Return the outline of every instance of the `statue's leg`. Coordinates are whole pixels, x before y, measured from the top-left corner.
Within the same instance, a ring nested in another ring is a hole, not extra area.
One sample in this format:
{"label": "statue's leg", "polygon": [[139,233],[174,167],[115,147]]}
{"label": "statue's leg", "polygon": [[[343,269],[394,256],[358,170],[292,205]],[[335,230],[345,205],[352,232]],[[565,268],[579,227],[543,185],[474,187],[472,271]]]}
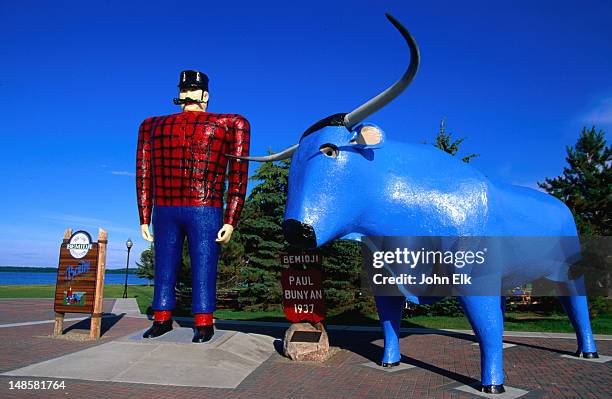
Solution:
{"label": "statue's leg", "polygon": [[154,294],[152,307],[154,311],[170,311],[174,309],[175,305],[175,286],[178,266],[181,258],[182,249],[184,238],[184,233],[179,223],[180,207],[168,206],[160,206],[154,208],[153,217],[155,258]]}
{"label": "statue's leg", "polygon": [[381,364],[384,367],[391,367],[399,365],[401,357],[399,346],[399,342],[400,326],[402,311],[405,301],[404,296],[375,296],[375,300],[379,317],[383,331],[384,337],[384,352]]}
{"label": "statue's leg", "polygon": [[186,228],[191,262],[192,284],[192,313],[197,314],[212,314],[216,308],[216,280],[218,259],[220,251],[220,245],[214,241],[221,226],[222,209],[215,207],[189,207],[194,214],[186,220]]}
{"label": "statue's leg", "polygon": [[479,342],[481,357],[481,391],[488,393],[500,393],[504,392],[503,384],[504,380],[502,348],[503,330],[503,314],[501,306],[501,298],[498,296],[464,296],[458,298]]}
{"label": "statue's leg", "polygon": [[577,295],[575,296],[561,296],[559,298],[576,332],[578,348],[575,356],[582,356],[586,358],[599,358],[592,332],[588,309],[587,298],[583,295]]}

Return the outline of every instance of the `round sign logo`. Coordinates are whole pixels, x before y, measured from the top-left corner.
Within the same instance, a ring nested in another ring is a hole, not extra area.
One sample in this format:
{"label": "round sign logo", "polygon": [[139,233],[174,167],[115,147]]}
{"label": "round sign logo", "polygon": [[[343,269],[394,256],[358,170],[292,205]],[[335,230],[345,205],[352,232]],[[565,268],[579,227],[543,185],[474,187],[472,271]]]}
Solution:
{"label": "round sign logo", "polygon": [[92,247],[90,235],[84,231],[76,231],[70,238],[69,242],[66,247],[69,251],[72,257],[78,259],[85,257],[89,251]]}

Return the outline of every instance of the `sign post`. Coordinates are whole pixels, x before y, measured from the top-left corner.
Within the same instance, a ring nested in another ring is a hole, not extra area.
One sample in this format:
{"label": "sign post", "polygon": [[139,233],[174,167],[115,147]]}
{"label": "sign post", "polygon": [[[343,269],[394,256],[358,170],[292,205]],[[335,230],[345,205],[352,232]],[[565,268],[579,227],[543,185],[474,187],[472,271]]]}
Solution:
{"label": "sign post", "polygon": [[298,253],[282,253],[279,259],[283,265],[289,267],[281,272],[281,283],[283,295],[283,305],[286,318],[294,324],[286,331],[283,346],[284,354],[293,360],[300,360],[323,361],[329,356],[329,344],[327,334],[321,322],[325,319],[326,311],[323,299],[323,288],[320,267],[322,260],[320,253],[316,252],[302,252]]}
{"label": "sign post", "polygon": [[92,242],[90,234],[84,231],[78,231],[73,234],[71,229],[66,229],[60,250],[60,254],[54,305],[55,315],[54,336],[58,336],[63,334],[64,313],[91,313],[90,338],[99,340],[101,324],[107,240],[107,232],[103,229],[99,229],[97,242]]}
{"label": "sign post", "polygon": [[323,291],[321,274],[320,270],[313,268],[309,268],[302,270],[291,267],[282,271],[281,276],[281,283],[283,290],[283,305],[286,318],[293,323],[297,323],[307,321],[313,324],[321,322],[325,317],[326,310],[323,301]]}

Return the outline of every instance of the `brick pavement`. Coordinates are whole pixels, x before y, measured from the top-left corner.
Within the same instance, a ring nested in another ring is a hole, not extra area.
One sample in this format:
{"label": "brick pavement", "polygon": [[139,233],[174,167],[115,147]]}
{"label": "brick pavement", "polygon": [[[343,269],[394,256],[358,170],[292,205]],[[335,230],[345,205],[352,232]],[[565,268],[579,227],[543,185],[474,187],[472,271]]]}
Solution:
{"label": "brick pavement", "polygon": [[[366,362],[379,360],[382,344],[379,333],[347,331],[330,331],[330,343],[343,349],[324,364],[293,363],[279,355],[273,355],[248,377],[235,389],[217,389],[66,380],[66,389],[62,391],[25,391],[9,390],[8,380],[23,380],[28,378],[0,377],[0,398],[46,397],[105,398],[220,398],[313,398],[475,398],[476,396],[452,389],[460,384],[476,382],[479,377],[479,347],[471,345],[474,337],[464,335],[405,334],[401,340],[402,361],[418,367],[394,373],[386,373],[362,366]],[[611,398],[612,363],[598,364],[559,357],[575,350],[575,340],[511,337],[504,341],[518,345],[504,351],[504,365],[507,385],[531,391],[525,398]],[[76,351],[99,343],[57,340],[46,337],[52,330],[52,324],[44,324],[0,329],[0,370],[4,371]],[[106,329],[102,343],[146,327],[150,323],[145,319],[124,317],[120,319],[105,319]],[[265,332],[280,338],[283,328],[237,327],[242,331]],[[598,341],[599,353],[612,355],[612,341]],[[0,301],[0,315],[5,309],[5,301]],[[88,328],[82,321],[78,327]]]}
{"label": "brick pavement", "polygon": [[[38,320],[48,320],[54,318],[53,303],[53,299],[0,299],[0,324],[24,322]],[[105,299],[103,302],[103,312],[111,312],[115,299]],[[66,318],[77,317],[84,317],[88,315],[78,313],[66,313]]]}

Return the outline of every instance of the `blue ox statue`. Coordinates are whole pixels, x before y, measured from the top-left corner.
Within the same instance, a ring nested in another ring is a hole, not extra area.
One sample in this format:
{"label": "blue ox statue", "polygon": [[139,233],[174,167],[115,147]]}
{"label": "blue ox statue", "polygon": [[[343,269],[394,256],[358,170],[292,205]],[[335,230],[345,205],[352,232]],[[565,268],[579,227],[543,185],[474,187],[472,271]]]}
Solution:
{"label": "blue ox statue", "polygon": [[[304,249],[318,247],[332,240],[354,234],[369,236],[523,236],[574,237],[577,243],[577,232],[572,215],[566,206],[555,198],[536,190],[494,182],[469,165],[446,153],[428,145],[385,141],[384,130],[365,119],[399,95],[409,84],[417,72],[419,61],[419,49],[407,29],[391,16],[386,16],[405,39],[410,50],[410,63],[404,75],[394,84],[350,113],[336,114],[319,121],[304,132],[299,143],[277,154],[243,158],[249,160],[263,162],[291,158],[288,200],[283,228],[287,242]],[[489,393],[504,393],[503,383],[502,348],[504,298],[499,296],[460,296],[459,300],[480,344],[481,358],[481,391]],[[578,342],[578,354],[588,358],[598,357],[591,330],[586,297],[577,293],[584,292],[583,280],[565,281],[569,294],[560,298],[576,331]],[[384,351],[381,363],[384,367],[397,366],[401,358],[398,340],[402,310],[405,300],[404,296],[377,296],[375,300],[384,335]],[[541,277],[551,277],[555,272],[536,263],[526,273],[531,280]],[[501,279],[516,275],[509,265],[503,268]],[[423,304],[432,299],[407,295],[408,300]]]}

